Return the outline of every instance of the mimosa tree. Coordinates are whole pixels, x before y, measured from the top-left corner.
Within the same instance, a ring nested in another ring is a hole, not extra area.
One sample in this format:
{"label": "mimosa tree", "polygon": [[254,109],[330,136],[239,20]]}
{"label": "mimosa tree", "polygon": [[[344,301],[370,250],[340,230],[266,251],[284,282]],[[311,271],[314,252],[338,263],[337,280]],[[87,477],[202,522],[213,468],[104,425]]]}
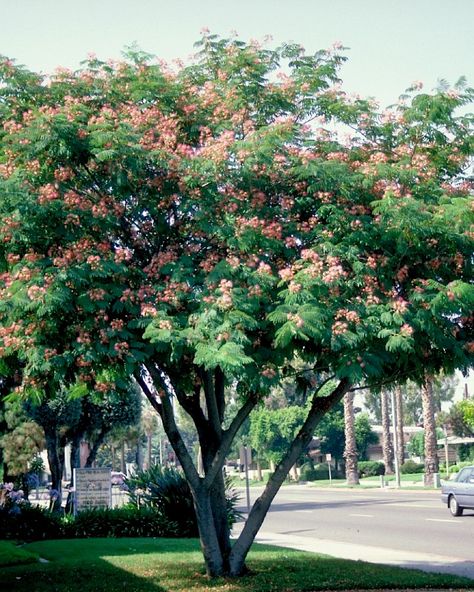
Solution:
{"label": "mimosa tree", "polygon": [[[59,70],[47,79],[2,60],[1,67],[0,235],[2,242],[1,338],[3,355],[17,355],[23,366],[18,396],[40,398],[58,383],[70,389],[73,397],[88,389],[104,393],[132,374],[158,413],[192,490],[207,573],[241,575],[249,548],[282,481],[308,443],[320,418],[354,388],[422,378],[425,371],[468,367],[472,360],[472,210],[465,171],[472,148],[469,117],[455,112],[471,100],[473,94],[462,82],[454,89],[442,88],[433,94],[409,94],[400,104],[380,114],[372,102],[344,94],[337,73],[344,59],[337,48],[307,56],[299,45],[286,45],[274,50],[208,35],[201,40],[195,62],[172,69],[137,51],[120,63],[90,60],[77,72]],[[306,419],[250,513],[239,538],[230,546],[222,465],[240,426],[273,386],[294,375],[301,366],[312,369],[298,379],[308,398]],[[203,472],[199,473],[174,421],[173,405],[180,405],[194,421],[202,450]],[[225,414],[231,384],[234,414],[229,418]]]}

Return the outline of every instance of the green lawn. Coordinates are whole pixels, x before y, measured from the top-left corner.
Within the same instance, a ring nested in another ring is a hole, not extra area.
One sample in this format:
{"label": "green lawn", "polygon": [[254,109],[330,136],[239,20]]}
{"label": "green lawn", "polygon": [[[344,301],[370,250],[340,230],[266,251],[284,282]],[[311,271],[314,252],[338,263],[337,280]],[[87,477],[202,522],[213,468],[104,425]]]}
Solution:
{"label": "green lawn", "polygon": [[5,541],[0,541],[0,568],[16,565],[31,563],[38,563],[38,555],[15,545],[13,543]]}
{"label": "green lawn", "polygon": [[440,589],[445,588],[472,589],[474,581],[449,575],[436,575],[417,571],[337,559],[326,556],[267,546],[255,545],[247,561],[252,574],[237,580],[216,579],[210,580],[203,573],[202,558],[197,540],[175,539],[84,539],[37,542],[24,547],[50,562],[2,568],[1,579],[2,589],[20,592],[113,592],[120,590],[131,592],[290,592],[325,590],[373,589]]}

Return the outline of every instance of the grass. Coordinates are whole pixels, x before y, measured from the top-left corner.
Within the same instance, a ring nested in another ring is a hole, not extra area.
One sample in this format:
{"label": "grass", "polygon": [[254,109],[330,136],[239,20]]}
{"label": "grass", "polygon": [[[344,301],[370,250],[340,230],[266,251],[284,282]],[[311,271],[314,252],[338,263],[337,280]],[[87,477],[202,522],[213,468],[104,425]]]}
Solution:
{"label": "grass", "polygon": [[83,539],[39,542],[27,545],[27,549],[50,561],[48,562],[2,568],[2,589],[11,589],[17,592],[101,592],[121,590],[132,592],[294,592],[325,590],[380,589],[471,589],[474,581],[450,575],[430,574],[418,571],[345,560],[309,553],[255,544],[246,562],[252,574],[235,580],[222,578],[209,579],[204,575],[202,557],[197,540],[187,539],[131,539]]}
{"label": "grass", "polygon": [[0,568],[11,566],[20,565],[31,563],[38,563],[38,555],[19,547],[15,546],[13,543],[5,541],[0,541]]}

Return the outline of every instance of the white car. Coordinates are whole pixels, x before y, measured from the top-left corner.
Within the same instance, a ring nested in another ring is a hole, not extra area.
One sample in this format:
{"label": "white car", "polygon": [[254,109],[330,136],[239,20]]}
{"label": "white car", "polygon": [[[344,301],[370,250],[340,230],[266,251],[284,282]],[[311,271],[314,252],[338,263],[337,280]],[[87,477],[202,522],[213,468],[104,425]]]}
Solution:
{"label": "white car", "polygon": [[464,509],[474,509],[474,466],[463,467],[455,479],[443,482],[441,490],[441,499],[443,503],[446,503],[450,511],[453,516],[461,516]]}

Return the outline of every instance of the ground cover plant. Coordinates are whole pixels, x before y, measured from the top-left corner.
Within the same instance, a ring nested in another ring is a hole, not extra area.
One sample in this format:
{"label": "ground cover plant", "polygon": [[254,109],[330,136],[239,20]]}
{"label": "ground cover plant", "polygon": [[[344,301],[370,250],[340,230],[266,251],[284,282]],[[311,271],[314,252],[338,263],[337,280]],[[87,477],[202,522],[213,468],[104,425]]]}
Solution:
{"label": "ground cover plant", "polygon": [[251,573],[238,580],[223,578],[208,579],[202,568],[202,558],[197,540],[149,540],[133,539],[96,539],[85,541],[51,541],[32,544],[26,547],[50,562],[45,564],[9,568],[3,572],[2,583],[18,592],[30,590],[41,592],[53,589],[59,592],[75,592],[81,590],[108,591],[114,589],[126,589],[132,592],[155,590],[161,592],[218,591],[227,592],[296,592],[312,590],[389,589],[472,588],[472,580],[446,575],[429,574],[417,571],[343,560],[287,549],[255,545],[249,555],[248,564]]}
{"label": "ground cover plant", "polygon": [[[119,391],[132,375],[159,415],[191,489],[207,572],[211,575],[245,574],[245,558],[281,483],[307,446],[319,421],[350,391],[410,379],[423,381],[426,373],[466,369],[473,363],[472,219],[468,162],[472,152],[471,117],[457,112],[471,102],[473,94],[462,79],[453,89],[445,85],[430,94],[413,87],[394,108],[381,112],[371,101],[347,95],[340,86],[339,67],[346,60],[340,47],[307,55],[297,43],[271,49],[205,34],[193,63],[173,69],[139,51],[130,51],[121,63],[89,59],[78,72],[60,70],[46,79],[3,59],[0,64],[0,243],[1,247],[0,332],[2,364],[16,395],[38,402],[65,391],[70,398]],[[274,388],[291,379],[300,393],[305,417],[255,504],[237,541],[231,546],[222,466],[244,421]],[[175,423],[174,405],[180,405],[194,422],[202,455],[202,470]]]}

